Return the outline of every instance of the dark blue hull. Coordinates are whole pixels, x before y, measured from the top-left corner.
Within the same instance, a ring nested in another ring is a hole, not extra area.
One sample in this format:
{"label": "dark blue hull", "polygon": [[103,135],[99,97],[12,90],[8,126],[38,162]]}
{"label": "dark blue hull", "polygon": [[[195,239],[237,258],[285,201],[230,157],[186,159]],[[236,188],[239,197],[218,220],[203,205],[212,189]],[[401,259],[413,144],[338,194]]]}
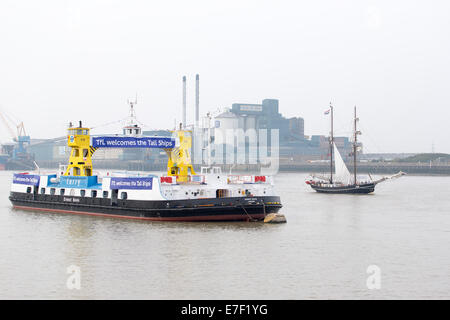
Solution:
{"label": "dark blue hull", "polygon": [[344,194],[367,194],[371,193],[375,191],[375,183],[369,183],[365,184],[356,185],[338,186],[331,186],[314,184],[310,184],[311,187],[316,191],[321,193]]}
{"label": "dark blue hull", "polygon": [[221,198],[181,200],[160,200],[156,201],[142,200],[118,200],[116,204],[111,204],[111,199],[50,195],[11,192],[9,199],[15,208],[20,209],[40,211],[91,215],[135,219],[159,221],[246,221],[263,220],[269,213],[277,213],[282,206],[278,196]]}

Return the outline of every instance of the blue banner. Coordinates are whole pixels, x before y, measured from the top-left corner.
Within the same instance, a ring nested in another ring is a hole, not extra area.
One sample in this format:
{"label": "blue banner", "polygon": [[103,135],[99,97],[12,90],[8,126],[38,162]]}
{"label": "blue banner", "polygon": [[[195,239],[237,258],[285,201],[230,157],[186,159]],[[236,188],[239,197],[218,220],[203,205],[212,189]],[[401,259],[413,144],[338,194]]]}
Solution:
{"label": "blue banner", "polygon": [[61,176],[60,179],[60,187],[77,188],[87,188],[93,185],[97,184],[97,176]]}
{"label": "blue banner", "polygon": [[97,148],[175,148],[175,139],[170,137],[143,137],[139,138],[133,137],[111,137],[106,136],[102,137],[92,137],[92,147]]}
{"label": "blue banner", "polygon": [[111,178],[110,187],[112,189],[130,189],[151,190],[152,188],[152,184],[153,178],[151,177],[130,177],[122,178],[116,177],[118,178]]}
{"label": "blue banner", "polygon": [[37,186],[39,185],[40,177],[39,175],[19,174],[14,174],[13,179],[13,183],[17,184],[21,184]]}

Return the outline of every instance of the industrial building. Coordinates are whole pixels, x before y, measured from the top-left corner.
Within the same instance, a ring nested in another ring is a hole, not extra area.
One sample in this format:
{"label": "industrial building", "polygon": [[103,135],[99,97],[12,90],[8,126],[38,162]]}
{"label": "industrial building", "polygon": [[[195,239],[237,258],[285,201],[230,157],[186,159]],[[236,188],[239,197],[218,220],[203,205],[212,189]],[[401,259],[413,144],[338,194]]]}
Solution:
{"label": "industrial building", "polygon": [[215,117],[214,126],[215,128],[220,130],[235,129],[242,129],[246,131],[249,129],[253,129],[257,130],[262,129],[279,129],[279,136],[281,141],[286,141],[295,140],[302,141],[305,139],[304,134],[304,122],[303,118],[284,118],[279,112],[279,101],[275,99],[264,99],[261,104],[251,104],[233,103],[231,109],[227,110],[223,113]]}
{"label": "industrial building", "polygon": [[[264,99],[261,104],[235,103],[229,108],[214,118],[213,140],[215,144],[224,144],[227,130],[232,129],[236,130],[241,129],[245,132],[250,129],[258,130],[261,129],[267,129],[269,133],[271,129],[279,129],[279,150],[280,158],[295,159],[304,158],[327,159],[329,151],[329,138],[324,135],[314,135],[310,137],[305,136],[304,127],[304,119],[300,117],[285,118],[279,111],[279,101],[276,99]],[[334,137],[337,146],[341,152],[344,158],[350,154],[352,146],[348,137]]]}

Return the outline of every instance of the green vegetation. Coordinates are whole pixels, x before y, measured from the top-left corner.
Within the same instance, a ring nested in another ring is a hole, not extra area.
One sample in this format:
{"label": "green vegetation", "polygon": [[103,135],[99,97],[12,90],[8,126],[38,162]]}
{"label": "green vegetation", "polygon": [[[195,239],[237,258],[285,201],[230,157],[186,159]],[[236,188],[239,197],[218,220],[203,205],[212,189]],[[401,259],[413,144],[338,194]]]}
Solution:
{"label": "green vegetation", "polygon": [[440,153],[422,153],[416,155],[401,159],[397,159],[394,161],[399,162],[415,163],[418,162],[428,162],[432,161],[449,162],[450,160],[450,154]]}

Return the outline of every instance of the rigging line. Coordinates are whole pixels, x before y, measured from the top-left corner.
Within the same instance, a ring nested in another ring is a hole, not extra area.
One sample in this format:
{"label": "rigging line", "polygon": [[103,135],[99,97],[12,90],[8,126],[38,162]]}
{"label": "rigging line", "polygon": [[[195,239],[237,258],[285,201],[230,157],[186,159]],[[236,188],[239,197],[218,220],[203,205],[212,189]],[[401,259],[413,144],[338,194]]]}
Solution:
{"label": "rigging line", "polygon": [[351,120],[350,122],[346,122],[346,123],[342,125],[336,130],[336,127],[334,131],[337,134],[349,134],[353,133],[353,128],[352,130],[348,130],[349,127],[353,127],[353,123]]}
{"label": "rigging line", "polygon": [[351,131],[335,131],[334,134],[335,137],[342,136],[346,137],[352,135],[353,132]]}
{"label": "rigging line", "polygon": [[118,123],[123,121],[129,118],[125,118],[123,119],[117,120],[110,122],[100,125],[94,126],[95,127],[90,127],[90,129],[95,129],[107,126],[109,125]]}
{"label": "rigging line", "polygon": [[142,126],[147,128],[151,128],[152,127],[148,125],[136,119],[135,118],[136,122],[137,122]]}
{"label": "rigging line", "polygon": [[[361,129],[361,131],[364,131],[364,136],[366,136],[375,147],[377,149],[375,153],[382,153],[382,150],[372,137],[368,132],[369,132],[364,125],[359,124],[359,126]],[[364,150],[365,149],[368,147],[364,146]],[[370,148],[369,149],[370,151]]]}
{"label": "rigging line", "polygon": [[166,131],[168,132],[173,130],[167,129],[158,129],[144,123],[143,123],[140,121],[136,119],[136,123],[137,121],[142,127],[147,129],[151,131]]}

